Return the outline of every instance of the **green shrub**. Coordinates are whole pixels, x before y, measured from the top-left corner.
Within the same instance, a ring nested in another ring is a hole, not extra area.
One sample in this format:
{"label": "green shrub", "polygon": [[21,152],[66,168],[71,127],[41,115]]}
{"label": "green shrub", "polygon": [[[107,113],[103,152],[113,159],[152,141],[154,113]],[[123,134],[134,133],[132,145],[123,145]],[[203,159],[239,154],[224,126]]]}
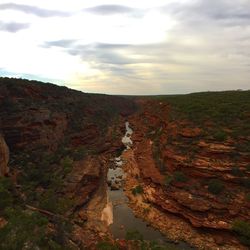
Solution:
{"label": "green shrub", "polygon": [[61,214],[62,214],[66,212],[72,208],[74,204],[74,200],[72,200],[66,197],[60,197],[62,198],[58,198],[57,201],[57,212]]}
{"label": "green shrub", "polygon": [[208,184],[208,191],[213,194],[217,194],[222,193],[220,192],[224,189],[224,185],[221,181],[217,179],[211,179]]}
{"label": "green shrub", "polygon": [[217,131],[213,136],[215,140],[220,141],[225,141],[227,138],[227,134],[223,131]]}
{"label": "green shrub", "polygon": [[247,193],[245,197],[247,201],[250,201],[250,193],[249,193],[248,194]]}
{"label": "green shrub", "polygon": [[175,171],[173,176],[175,181],[180,182],[187,182],[188,180],[187,176],[182,172],[180,171]]}
{"label": "green shrub", "polygon": [[148,214],[150,212],[150,208],[148,206],[147,208],[143,208],[143,212],[144,214]]}
{"label": "green shrub", "polygon": [[69,221],[62,219],[58,217],[54,217],[53,220],[54,225],[55,227],[55,231],[53,235],[53,238],[56,243],[59,244],[60,248],[58,249],[63,250],[67,250],[72,248],[66,247],[61,247],[64,246],[67,244],[67,239],[68,237],[71,233],[73,229],[72,225]]}
{"label": "green shrub", "polygon": [[176,250],[180,249],[180,247],[172,245],[166,245],[168,246],[160,245],[155,241],[150,241],[149,244],[148,248],[145,249],[150,250]]}
{"label": "green shrub", "polygon": [[136,187],[132,189],[132,193],[133,195],[142,194],[143,193],[143,189],[141,185],[140,185],[136,186]]}
{"label": "green shrub", "polygon": [[47,190],[44,194],[39,197],[40,205],[41,208],[49,211],[55,213],[57,213],[58,209],[57,198],[55,194],[54,190]]}
{"label": "green shrub", "polygon": [[74,201],[66,197],[58,197],[58,196],[53,189],[48,189],[44,194],[39,197],[40,205],[41,208],[47,210],[51,212],[56,213],[62,214],[69,210],[73,205],[74,203]]}
{"label": "green shrub", "polygon": [[28,242],[29,246],[29,249],[36,249],[40,247],[45,247],[45,240],[46,236],[45,234],[48,221],[45,217],[35,212],[29,213],[20,210],[8,209],[6,212],[8,223],[7,225],[0,229],[0,249],[23,249]]}
{"label": "green shrub", "polygon": [[244,175],[244,173],[238,168],[240,167],[236,167],[236,166],[232,168],[231,171],[232,175],[239,177],[243,177]]}
{"label": "green shrub", "polygon": [[112,243],[104,241],[100,242],[99,242],[96,247],[98,250],[119,250],[118,246],[112,244]]}
{"label": "green shrub", "polygon": [[171,184],[173,181],[173,177],[168,175],[165,177],[164,184],[164,185],[168,187],[170,184],[171,186]]}
{"label": "green shrub", "polygon": [[244,186],[245,187],[249,189],[250,189],[250,178],[244,178],[243,177],[242,182]]}
{"label": "green shrub", "polygon": [[128,240],[138,240],[142,241],[143,239],[143,235],[137,230],[129,230],[131,231],[127,231],[126,234],[125,239]]}
{"label": "green shrub", "polygon": [[62,250],[71,249],[67,244],[66,240],[66,236],[71,232],[71,228],[69,223],[63,220],[58,217],[53,217],[53,223],[55,227],[55,231],[48,230],[48,219],[44,216],[37,212],[33,212],[29,210],[23,210],[17,207],[15,209],[11,208],[6,209],[5,216],[8,222],[4,227],[0,229],[0,249],[8,249],[12,250],[23,249],[45,249]]}
{"label": "green shrub", "polygon": [[250,172],[250,164],[246,166],[246,170],[249,172]]}
{"label": "green shrub", "polygon": [[236,232],[238,235],[241,242],[246,245],[250,246],[250,223],[243,221],[238,220],[234,222],[232,226],[232,230]]}
{"label": "green shrub", "polygon": [[72,170],[73,164],[73,160],[69,157],[68,156],[64,158],[61,162],[63,168],[63,172],[65,176],[66,175]]}
{"label": "green shrub", "polygon": [[72,152],[72,156],[75,161],[77,161],[81,160],[85,157],[86,153],[87,153],[85,148],[84,147],[80,147],[78,148]]}
{"label": "green shrub", "polygon": [[11,206],[13,201],[12,196],[10,192],[6,190],[1,190],[0,188],[0,201],[1,199],[0,206],[0,210],[3,210],[8,207]]}
{"label": "green shrub", "polygon": [[11,182],[8,178],[4,177],[1,177],[0,180],[0,210],[3,210],[8,207],[12,205],[13,200],[11,191],[12,187],[12,183]]}

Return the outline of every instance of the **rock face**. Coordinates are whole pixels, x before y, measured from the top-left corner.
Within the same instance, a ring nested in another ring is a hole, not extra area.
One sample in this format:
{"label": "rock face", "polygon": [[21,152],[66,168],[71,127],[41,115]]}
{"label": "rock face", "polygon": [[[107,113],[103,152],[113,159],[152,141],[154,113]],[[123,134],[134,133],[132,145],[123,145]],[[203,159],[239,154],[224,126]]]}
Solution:
{"label": "rock face", "polygon": [[89,200],[91,198],[91,194],[98,188],[101,175],[101,169],[102,171],[101,165],[98,159],[88,157],[82,161],[76,162],[70,174],[66,178],[64,186],[65,186],[64,191],[65,194],[76,201],[75,204],[78,207],[84,206]]}
{"label": "rock face", "polygon": [[18,151],[27,148],[31,150],[38,148],[44,148],[48,151],[54,152],[58,146],[66,140],[75,147],[85,144],[91,145],[95,145],[99,148],[104,145],[103,134],[115,113],[116,115],[133,112],[135,106],[132,102],[123,98],[112,96],[86,94],[81,92],[50,84],[30,81],[4,78],[0,78],[0,128],[3,132],[7,143],[11,151]]}
{"label": "rock face", "polygon": [[[91,238],[91,243],[97,240],[95,230],[99,231],[102,210],[106,203],[105,175],[104,163],[115,151],[120,149],[121,145],[120,140],[116,140],[116,136],[120,134],[119,119],[134,112],[135,107],[134,102],[126,98],[114,96],[88,94],[47,83],[18,79],[0,78],[0,129],[5,137],[0,136],[0,176],[8,174],[9,149],[11,153],[10,170],[10,180],[15,182],[14,190],[22,202],[28,201],[29,205],[69,216],[72,224],[80,233],[77,238],[77,231],[72,237],[78,239],[74,242],[80,246]],[[34,183],[34,189],[27,188],[21,188],[28,185]],[[116,133],[111,127],[115,124]],[[32,195],[37,194],[36,198]]]}
{"label": "rock face", "polygon": [[[133,167],[129,169],[138,169],[139,182],[137,183],[143,186],[144,193],[143,197],[145,202],[151,204],[161,212],[165,211],[166,215],[170,213],[178,216],[189,223],[195,228],[209,229],[210,230],[217,229],[215,236],[226,232],[229,234],[225,237],[229,239],[229,245],[240,244],[234,237],[231,232],[232,223],[236,220],[249,221],[250,215],[250,205],[249,201],[245,196],[249,193],[247,184],[242,184],[250,180],[249,170],[250,156],[249,152],[240,151],[237,147],[238,141],[229,140],[222,142],[209,137],[204,137],[204,130],[187,121],[178,120],[170,121],[168,116],[170,108],[165,102],[160,104],[156,101],[148,101],[142,100],[140,102],[143,112],[132,116],[129,120],[134,131],[133,137],[134,145],[133,149],[134,159]],[[210,190],[214,187],[209,182],[214,179],[223,185],[223,190],[217,193]]]}
{"label": "rock face", "polygon": [[8,166],[9,158],[9,149],[5,141],[3,136],[2,135],[1,133],[0,136],[0,177],[2,176],[6,176],[8,174],[9,170]]}
{"label": "rock face", "polygon": [[61,112],[54,112],[47,108],[29,108],[26,110],[24,110],[5,117],[2,122],[2,130],[5,132],[6,138],[11,149],[18,150],[27,147],[30,149],[36,148],[38,144],[39,145],[48,147],[49,150],[54,151],[57,147],[59,142],[63,140],[64,134],[67,128],[68,124],[67,117],[65,113]]}

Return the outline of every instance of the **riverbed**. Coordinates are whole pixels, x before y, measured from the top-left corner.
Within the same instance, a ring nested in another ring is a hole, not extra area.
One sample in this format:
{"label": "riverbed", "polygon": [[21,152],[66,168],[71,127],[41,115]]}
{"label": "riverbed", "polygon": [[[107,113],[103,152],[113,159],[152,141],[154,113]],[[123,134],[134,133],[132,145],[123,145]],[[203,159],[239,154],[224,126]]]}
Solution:
{"label": "riverbed", "polygon": [[[108,188],[107,192],[108,198],[106,209],[109,216],[109,222],[108,224],[111,232],[115,239],[125,239],[126,234],[128,231],[132,231],[136,230],[142,235],[144,240],[154,241],[159,242],[157,243],[166,247],[175,247],[175,249],[193,249],[183,242],[173,243],[163,235],[157,230],[152,227],[145,221],[139,218],[135,217],[132,209],[128,205],[128,199],[123,191],[123,187],[126,175],[123,170],[123,166],[124,162],[121,156],[111,159],[109,168],[107,176]],[[131,138],[134,131],[129,127],[129,122],[125,122],[125,134],[122,140],[126,150],[132,150],[133,143]]]}

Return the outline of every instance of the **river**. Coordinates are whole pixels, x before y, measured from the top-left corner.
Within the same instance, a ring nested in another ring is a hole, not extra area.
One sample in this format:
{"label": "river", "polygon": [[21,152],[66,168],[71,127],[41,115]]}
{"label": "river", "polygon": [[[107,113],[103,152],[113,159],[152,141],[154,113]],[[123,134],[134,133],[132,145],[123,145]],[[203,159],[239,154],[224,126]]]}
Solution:
{"label": "river", "polygon": [[[110,166],[108,170],[107,181],[109,185],[107,193],[108,193],[108,204],[106,208],[113,215],[110,215],[109,224],[110,230],[113,235],[115,239],[124,239],[126,235],[126,232],[136,230],[142,235],[144,240],[156,241],[158,244],[163,245],[167,248],[167,247],[171,247],[175,249],[187,250],[188,249],[194,249],[183,242],[173,243],[163,235],[157,230],[152,227],[145,221],[135,216],[132,210],[128,205],[128,199],[124,193],[123,188],[124,181],[126,177],[126,172],[125,174],[122,167],[123,163],[121,156],[118,156],[111,160]],[[125,127],[126,131],[124,137],[122,138],[122,142],[125,146],[125,150],[131,150],[133,143],[131,137],[134,131],[129,127],[129,122],[125,122]]]}

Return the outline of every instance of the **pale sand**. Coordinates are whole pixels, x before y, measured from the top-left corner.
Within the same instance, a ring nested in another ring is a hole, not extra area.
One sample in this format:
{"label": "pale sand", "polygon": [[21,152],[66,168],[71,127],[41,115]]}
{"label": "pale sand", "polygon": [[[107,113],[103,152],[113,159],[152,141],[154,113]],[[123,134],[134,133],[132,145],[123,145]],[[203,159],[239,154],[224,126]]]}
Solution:
{"label": "pale sand", "polygon": [[102,221],[106,222],[107,226],[108,226],[113,223],[113,207],[112,202],[110,202],[108,201],[105,207],[102,212],[101,219]]}

